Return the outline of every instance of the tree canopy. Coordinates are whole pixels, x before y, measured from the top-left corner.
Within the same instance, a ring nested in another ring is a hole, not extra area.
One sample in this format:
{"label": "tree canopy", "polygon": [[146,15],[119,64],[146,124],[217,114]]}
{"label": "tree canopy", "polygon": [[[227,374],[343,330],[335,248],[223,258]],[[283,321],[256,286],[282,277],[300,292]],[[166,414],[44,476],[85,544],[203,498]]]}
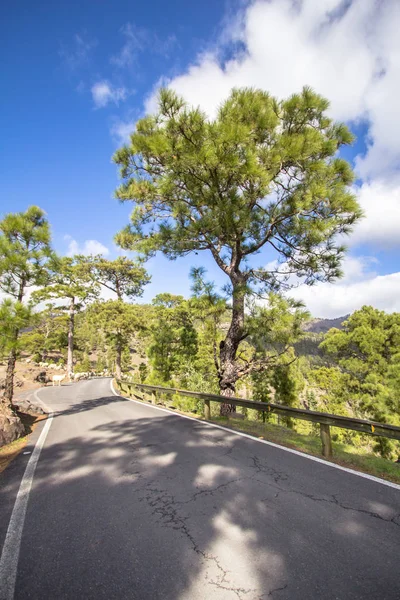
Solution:
{"label": "tree canopy", "polygon": [[135,201],[130,225],[116,237],[121,245],[148,254],[160,250],[172,258],[197,250],[210,250],[219,267],[228,275],[234,274],[238,266],[248,281],[257,281],[270,287],[275,283],[278,269],[252,268],[245,260],[268,244],[286,264],[288,270],[310,280],[338,276],[343,247],[336,241],[338,233],[347,233],[362,213],[348,186],[353,182],[353,173],[348,162],[338,157],[337,152],[342,145],[351,143],[353,138],[346,125],[334,123],[326,116],[328,102],[305,87],[302,93],[280,103],[264,91],[248,89],[235,90],[221,107],[215,120],[210,120],[198,109],[192,109],[171,90],[160,91],[158,112],[139,121],[128,145],[117,151],[113,159],[121,168],[122,183],[116,193],[118,199]]}
{"label": "tree canopy", "polygon": [[123,256],[111,261],[101,256],[96,256],[91,259],[91,267],[95,280],[99,282],[104,287],[114,292],[120,301],[124,296],[129,298],[140,297],[143,293],[144,286],[149,283],[151,279],[146,270],[139,261],[133,261]]}
{"label": "tree canopy", "polygon": [[[308,88],[280,102],[264,91],[244,88],[234,90],[220,108],[215,119],[210,119],[199,109],[190,107],[170,89],[161,90],[157,112],[140,120],[127,145],[117,151],[113,159],[120,167],[122,183],[115,193],[118,199],[135,203],[130,224],[117,235],[117,242],[122,246],[150,256],[159,250],[172,259],[202,250],[209,251],[217,264],[229,279],[229,287],[232,300],[232,320],[225,339],[219,347],[218,372],[221,392],[229,396],[233,393],[242,368],[238,356],[239,346],[248,335],[245,322],[245,299],[251,293],[268,294],[272,291],[278,292],[290,285],[293,274],[309,285],[317,281],[330,281],[341,275],[340,266],[345,250],[341,240],[361,216],[361,210],[350,188],[354,178],[350,164],[338,156],[339,147],[352,143],[353,137],[345,125],[333,122],[327,115],[328,102]],[[274,258],[256,265],[254,257],[265,247]]]}
{"label": "tree canopy", "polygon": [[[387,314],[370,306],[365,306],[356,311],[344,322],[342,330],[330,329],[321,345],[324,350],[335,357],[341,369],[342,375],[342,384],[346,389],[347,398],[362,415],[376,421],[392,423],[398,425],[400,413],[400,313]],[[378,441],[382,454],[389,453],[393,443],[383,438]]]}
{"label": "tree canopy", "polygon": [[42,209],[32,205],[24,212],[7,214],[0,223],[0,289],[21,302],[27,287],[43,285],[48,280],[49,272],[49,260],[53,255],[50,245],[51,236],[49,224]]}

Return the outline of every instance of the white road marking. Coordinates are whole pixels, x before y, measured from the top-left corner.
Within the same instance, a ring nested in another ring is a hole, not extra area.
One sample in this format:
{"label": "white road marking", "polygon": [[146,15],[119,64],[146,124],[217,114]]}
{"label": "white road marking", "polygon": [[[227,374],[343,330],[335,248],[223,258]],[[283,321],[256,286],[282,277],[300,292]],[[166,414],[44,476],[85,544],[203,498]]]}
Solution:
{"label": "white road marking", "polygon": [[48,417],[30,458],[26,467],[19,489],[10,520],[1,556],[0,561],[0,600],[13,600],[16,580],[21,541],[25,518],[29,497],[34,475],[41,451],[44,444],[53,419],[52,412]]}
{"label": "white road marking", "polygon": [[110,382],[112,392],[117,396],[125,398],[140,405],[165,412],[169,414],[194,421],[198,423],[200,422],[208,426],[222,430],[232,434],[265,444],[315,462],[317,462],[325,465],[375,482],[400,491],[400,485],[371,475],[338,465],[320,458],[268,441],[257,438],[245,433],[230,429],[220,425],[201,420],[185,415],[160,407],[149,404],[120,395],[122,394],[117,393],[113,385],[113,379]]}
{"label": "white road marking", "polygon": [[38,404],[42,406],[43,410],[48,414],[51,414],[52,412],[52,411],[39,397],[38,393],[40,390],[45,388],[39,388],[39,390],[35,390],[33,394],[35,399],[38,403]]}

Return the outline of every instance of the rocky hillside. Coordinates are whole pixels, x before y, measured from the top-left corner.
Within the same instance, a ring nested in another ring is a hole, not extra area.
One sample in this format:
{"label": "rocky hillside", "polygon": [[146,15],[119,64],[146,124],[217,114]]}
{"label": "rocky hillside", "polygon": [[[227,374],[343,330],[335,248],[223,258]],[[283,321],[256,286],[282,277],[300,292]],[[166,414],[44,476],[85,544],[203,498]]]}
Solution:
{"label": "rocky hillside", "polygon": [[313,333],[326,333],[329,329],[333,328],[342,329],[342,323],[347,319],[349,315],[332,319],[314,318],[309,321],[304,327],[305,331]]}

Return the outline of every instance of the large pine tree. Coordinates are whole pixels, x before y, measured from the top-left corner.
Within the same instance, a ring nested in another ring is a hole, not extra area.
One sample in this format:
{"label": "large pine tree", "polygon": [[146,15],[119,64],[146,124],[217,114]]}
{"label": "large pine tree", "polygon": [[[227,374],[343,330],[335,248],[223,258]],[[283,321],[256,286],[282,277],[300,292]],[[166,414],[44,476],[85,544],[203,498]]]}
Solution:
{"label": "large pine tree", "polygon": [[[318,281],[330,281],[339,276],[344,250],[341,240],[361,215],[361,210],[350,188],[354,178],[350,164],[337,155],[341,146],[351,143],[353,138],[346,125],[333,122],[327,115],[328,101],[306,87],[301,93],[279,102],[264,91],[251,89],[235,89],[220,108],[215,119],[208,118],[201,110],[190,107],[171,90],[161,90],[158,111],[140,120],[130,138],[130,143],[117,151],[113,160],[120,166],[123,182],[116,192],[117,199],[134,202],[131,222],[116,238],[122,247],[138,251],[148,256],[160,251],[172,259],[202,250],[208,251],[228,279],[232,304],[231,323],[217,355],[220,392],[228,397],[234,394],[236,382],[243,371],[238,355],[239,346],[248,335],[245,320],[245,299],[255,291],[261,294],[280,291],[290,285],[290,276],[298,276],[308,284]],[[264,258],[258,266],[254,258],[263,248],[268,249],[269,261]]]}

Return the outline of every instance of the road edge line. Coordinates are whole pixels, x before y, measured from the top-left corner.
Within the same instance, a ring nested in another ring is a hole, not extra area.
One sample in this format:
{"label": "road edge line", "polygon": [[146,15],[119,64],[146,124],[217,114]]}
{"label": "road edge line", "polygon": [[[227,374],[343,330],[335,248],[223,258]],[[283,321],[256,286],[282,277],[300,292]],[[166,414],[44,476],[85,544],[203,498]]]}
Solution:
{"label": "road edge line", "polygon": [[43,409],[48,415],[53,414],[53,411],[46,405],[44,401],[39,398],[38,392],[43,389],[45,389],[43,386],[42,388],[36,389],[34,390],[33,395],[36,400]]}
{"label": "road edge line", "polygon": [[53,413],[51,412],[47,419],[28,462],[23,475],[10,519],[0,559],[0,596],[1,600],[13,600],[14,596],[21,542],[27,507],[36,467],[49,430],[53,419]]}
{"label": "road edge line", "polygon": [[145,403],[122,395],[116,392],[113,384],[113,380],[110,381],[111,390],[115,395],[123,398],[135,403],[155,409],[199,423],[199,422],[218,429],[273,447],[328,466],[372,481],[400,491],[400,485],[359,471],[354,470],[296,450],[265,440],[260,439],[240,431],[230,429],[218,424],[203,420],[198,419],[160,407]]}

